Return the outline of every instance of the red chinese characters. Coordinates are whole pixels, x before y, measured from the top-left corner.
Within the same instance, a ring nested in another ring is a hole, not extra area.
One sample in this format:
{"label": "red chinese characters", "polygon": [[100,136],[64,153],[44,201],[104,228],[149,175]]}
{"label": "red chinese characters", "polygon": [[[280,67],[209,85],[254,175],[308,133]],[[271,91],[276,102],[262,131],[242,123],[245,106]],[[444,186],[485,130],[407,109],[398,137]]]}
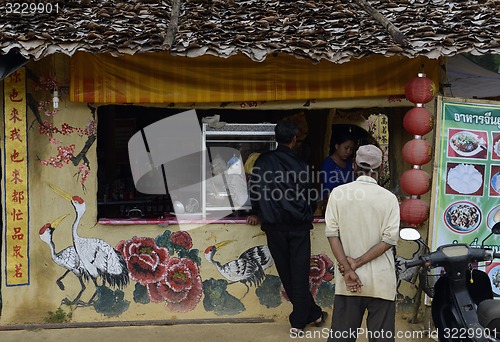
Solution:
{"label": "red chinese characters", "polygon": [[6,161],[4,165],[6,199],[5,207],[6,217],[5,227],[6,233],[6,263],[7,273],[6,282],[7,286],[28,285],[29,281],[28,227],[29,217],[28,194],[27,134],[26,117],[27,113],[26,104],[26,80],[24,68],[20,68],[4,80],[4,101],[5,107],[4,116],[6,138],[4,142]]}

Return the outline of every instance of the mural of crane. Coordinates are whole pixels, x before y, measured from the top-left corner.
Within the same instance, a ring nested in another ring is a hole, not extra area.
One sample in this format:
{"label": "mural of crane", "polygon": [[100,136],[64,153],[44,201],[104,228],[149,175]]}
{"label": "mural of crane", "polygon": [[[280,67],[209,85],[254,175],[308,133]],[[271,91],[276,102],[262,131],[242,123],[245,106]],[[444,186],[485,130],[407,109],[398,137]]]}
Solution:
{"label": "mural of crane", "polygon": [[123,288],[129,283],[129,273],[122,255],[106,242],[100,239],[94,238],[85,238],[78,235],[78,227],[82,217],[86,210],[86,205],[84,200],[78,196],[70,196],[68,193],[54,185],[50,184],[51,189],[57,194],[71,203],[76,213],[76,217],[72,227],[73,242],[76,252],[85,271],[93,281],[96,287],[96,291],[87,304],[91,304],[97,294],[97,278],[102,278],[102,285],[108,284],[112,287]]}
{"label": "mural of crane", "polygon": [[239,259],[254,260],[262,267],[263,271],[272,266],[274,262],[270,252],[268,246],[264,245],[255,246],[246,250],[240,255]]}
{"label": "mural of crane", "polygon": [[249,286],[259,286],[265,278],[264,270],[272,266],[273,260],[270,252],[267,246],[263,245],[250,248],[245,251],[236,259],[224,264],[222,264],[214,259],[217,250],[235,241],[236,240],[226,240],[215,245],[209,246],[205,251],[205,257],[210,263],[214,264],[221,275],[225,278],[230,281],[230,284],[240,282],[245,285],[247,289],[243,296],[244,298],[249,291]]}
{"label": "mural of crane", "polygon": [[51,253],[51,257],[54,262],[60,266],[66,269],[66,272],[56,280],[56,283],[61,290],[65,289],[62,279],[71,271],[79,280],[81,287],[81,289],[77,296],[71,301],[67,298],[63,299],[62,303],[70,305],[79,304],[79,300],[86,287],[83,278],[88,281],[89,275],[82,266],[79,258],[74,247],[75,246],[70,246],[56,253],[55,249],[55,245],[52,238],[53,233],[56,228],[68,214],[61,216],[51,223],[45,224],[39,231],[40,239],[49,246]]}

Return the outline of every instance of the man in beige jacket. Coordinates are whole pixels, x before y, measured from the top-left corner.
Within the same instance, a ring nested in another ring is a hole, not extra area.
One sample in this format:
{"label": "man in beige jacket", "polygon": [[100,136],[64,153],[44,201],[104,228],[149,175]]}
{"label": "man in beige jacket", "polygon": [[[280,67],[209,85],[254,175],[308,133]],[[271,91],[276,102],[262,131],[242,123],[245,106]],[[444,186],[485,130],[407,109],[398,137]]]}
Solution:
{"label": "man in beige jacket", "polygon": [[[354,169],[357,176],[355,181],[335,188],[330,195],[325,214],[326,234],[337,263],[337,270],[333,317],[328,341],[355,341],[360,333],[370,341],[395,341],[395,317],[396,277],[393,246],[397,245],[400,221],[398,200],[395,195],[377,184],[378,176],[382,161],[382,151],[374,145],[364,145],[359,148],[356,154]],[[366,332],[360,328],[366,309],[368,313]]]}

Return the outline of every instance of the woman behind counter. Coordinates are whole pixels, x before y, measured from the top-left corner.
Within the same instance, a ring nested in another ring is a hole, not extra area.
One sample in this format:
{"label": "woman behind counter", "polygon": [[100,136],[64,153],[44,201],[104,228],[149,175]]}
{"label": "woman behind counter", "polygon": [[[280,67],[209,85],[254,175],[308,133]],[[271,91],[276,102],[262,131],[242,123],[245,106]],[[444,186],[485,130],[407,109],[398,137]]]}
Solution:
{"label": "woman behind counter", "polygon": [[356,145],[354,137],[346,134],[340,134],[334,137],[333,153],[324,160],[321,166],[321,171],[320,176],[322,188],[322,198],[325,205],[328,200],[328,197],[332,189],[340,185],[354,181],[354,174],[352,161],[351,159]]}

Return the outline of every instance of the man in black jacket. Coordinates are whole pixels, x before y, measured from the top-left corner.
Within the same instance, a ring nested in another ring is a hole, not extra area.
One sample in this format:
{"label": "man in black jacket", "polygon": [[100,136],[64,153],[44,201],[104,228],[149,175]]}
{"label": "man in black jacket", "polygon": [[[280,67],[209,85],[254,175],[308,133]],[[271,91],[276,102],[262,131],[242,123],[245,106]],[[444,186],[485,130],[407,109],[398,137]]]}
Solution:
{"label": "man in black jacket", "polygon": [[291,333],[296,334],[300,333],[308,323],[314,323],[318,326],[324,322],[326,315],[315,302],[309,288],[310,257],[311,253],[310,231],[313,227],[312,223],[316,202],[310,199],[310,177],[307,164],[296,156],[293,151],[297,141],[298,127],[291,121],[284,120],[277,123],[275,127],[275,135],[278,146],[276,150],[265,152],[260,155],[255,163],[249,183],[250,196],[252,203],[252,209],[256,213],[261,224],[261,229],[266,233],[268,246],[273,258],[279,275],[287,295],[293,305],[293,310],[289,317],[291,325]]}

